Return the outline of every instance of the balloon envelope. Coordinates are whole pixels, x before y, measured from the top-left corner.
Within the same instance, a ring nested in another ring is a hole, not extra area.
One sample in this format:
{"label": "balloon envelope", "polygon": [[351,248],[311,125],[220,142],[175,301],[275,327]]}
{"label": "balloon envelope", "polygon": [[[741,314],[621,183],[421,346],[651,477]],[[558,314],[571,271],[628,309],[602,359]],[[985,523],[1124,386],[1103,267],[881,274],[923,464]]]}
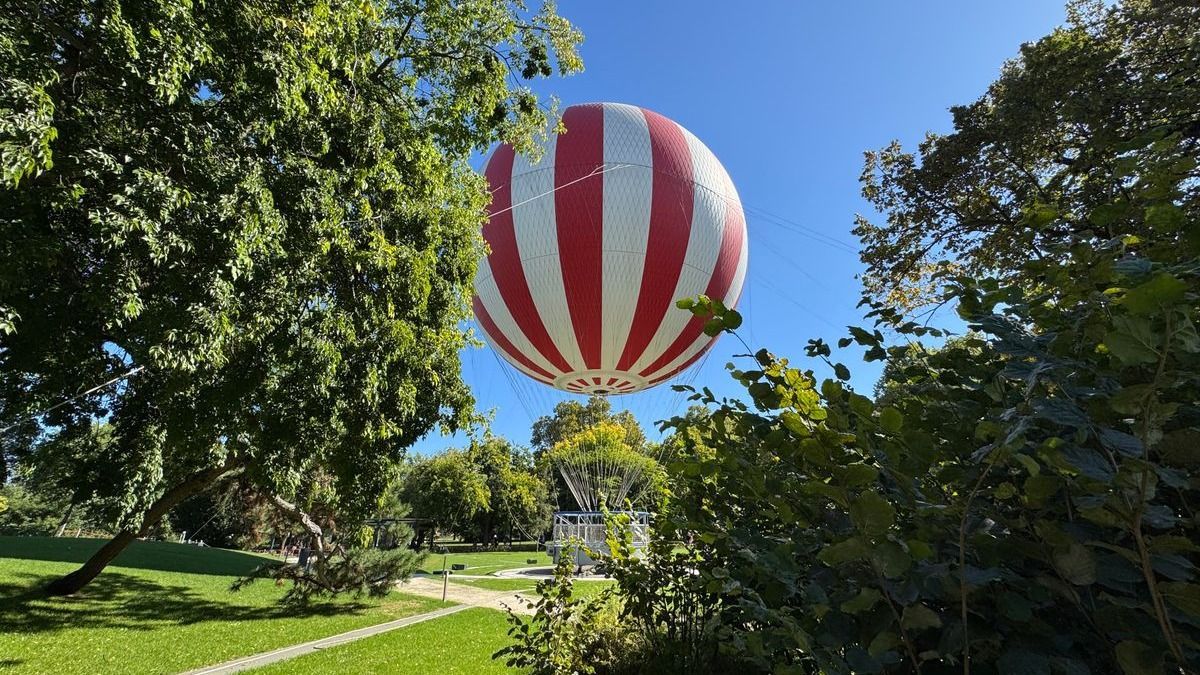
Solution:
{"label": "balloon envelope", "polygon": [[534,163],[503,144],[490,155],[484,171],[493,197],[483,235],[491,250],[476,274],[474,306],[477,323],[489,344],[512,366],[530,378],[570,393],[620,394],[636,392],[669,380],[697,361],[715,340],[703,334],[703,319],[675,307],[677,299],[704,294],[733,307],[740,296],[749,259],[745,216],[731,179],[711,151],[690,132],[658,113],[625,104],[593,103],[568,107],[562,115],[565,132],[548,136],[540,162]]}

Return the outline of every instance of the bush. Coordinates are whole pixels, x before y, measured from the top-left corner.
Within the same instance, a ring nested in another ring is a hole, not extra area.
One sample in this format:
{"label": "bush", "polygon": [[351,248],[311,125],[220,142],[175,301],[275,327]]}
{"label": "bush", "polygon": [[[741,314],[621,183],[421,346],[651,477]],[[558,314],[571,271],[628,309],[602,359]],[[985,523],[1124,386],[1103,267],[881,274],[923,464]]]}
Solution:
{"label": "bush", "polygon": [[527,618],[508,608],[509,634],[515,640],[513,644],[496,652],[492,658],[504,660],[507,666],[526,670],[534,675],[585,675],[626,672],[626,663],[632,654],[642,652],[632,643],[634,636],[619,623],[611,589],[607,588],[587,600],[573,597],[572,556],[560,555],[553,577],[539,582],[536,587],[537,600],[526,603],[533,615]]}

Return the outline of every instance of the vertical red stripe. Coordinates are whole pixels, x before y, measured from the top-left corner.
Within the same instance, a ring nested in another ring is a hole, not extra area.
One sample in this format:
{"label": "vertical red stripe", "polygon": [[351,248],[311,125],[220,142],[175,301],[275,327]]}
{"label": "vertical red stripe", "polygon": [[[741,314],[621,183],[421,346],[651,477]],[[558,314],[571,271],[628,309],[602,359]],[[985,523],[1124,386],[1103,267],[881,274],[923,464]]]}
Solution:
{"label": "vertical red stripe", "polygon": [[598,173],[604,162],[604,109],[602,104],[574,105],[564,112],[563,122],[566,132],[558,137],[555,156],[555,205],[558,248],[564,289],[574,332],[586,369],[600,369],[602,326],[603,252],[603,176]]}
{"label": "vertical red stripe", "polygon": [[474,312],[487,334],[502,352],[530,370],[545,378],[547,384],[551,384],[556,377],[546,371],[518,350],[514,346],[504,334],[500,331],[481,300],[476,295],[473,299]]}
{"label": "vertical red stripe", "polygon": [[[704,292],[709,298],[724,300],[736,274],[745,237],[745,222],[740,205],[734,199],[727,199],[727,208],[720,247],[715,267]],[[645,378],[671,363],[701,336],[705,319],[693,315],[675,340],[654,362],[638,373]]]}
{"label": "vertical red stripe", "polygon": [[549,335],[531,295],[520,257],[514,229],[511,192],[512,171],[515,155],[513,148],[503,143],[495,151],[486,168],[486,178],[493,192],[491,210],[493,214],[483,228],[483,235],[491,249],[488,259],[494,278],[503,300],[519,329],[544,358],[565,374],[572,370],[560,353]]}
{"label": "vertical red stripe", "polygon": [[671,305],[686,254],[691,227],[693,206],[693,171],[690,151],[680,127],[665,117],[651,111],[643,110],[649,130],[653,169],[650,221],[645,262],[637,304],[629,335],[618,363],[617,370],[628,370],[640,357],[654,336],[667,310]]}

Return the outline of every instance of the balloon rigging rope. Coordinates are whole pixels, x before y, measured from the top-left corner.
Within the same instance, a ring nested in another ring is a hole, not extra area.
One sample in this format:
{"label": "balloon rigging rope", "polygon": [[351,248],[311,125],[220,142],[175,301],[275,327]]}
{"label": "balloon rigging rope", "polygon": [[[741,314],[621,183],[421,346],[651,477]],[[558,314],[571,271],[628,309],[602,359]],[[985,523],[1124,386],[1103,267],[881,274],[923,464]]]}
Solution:
{"label": "balloon rigging rope", "polygon": [[81,398],[97,392],[110,386],[120,381],[132,376],[143,370],[146,367],[139,365],[101,384],[63,400],[41,411],[21,417],[15,422],[1,429],[0,433],[5,433],[12,429],[29,420],[39,417]]}
{"label": "balloon rigging rope", "polygon": [[[611,171],[632,167],[636,165],[615,163],[613,164],[602,164],[598,165],[590,173],[560,185],[556,186],[552,189],[533,196],[494,212],[488,214],[489,218],[508,212],[518,207],[529,203],[553,194],[560,190],[593,177],[602,175]],[[496,192],[493,189],[491,193]]]}

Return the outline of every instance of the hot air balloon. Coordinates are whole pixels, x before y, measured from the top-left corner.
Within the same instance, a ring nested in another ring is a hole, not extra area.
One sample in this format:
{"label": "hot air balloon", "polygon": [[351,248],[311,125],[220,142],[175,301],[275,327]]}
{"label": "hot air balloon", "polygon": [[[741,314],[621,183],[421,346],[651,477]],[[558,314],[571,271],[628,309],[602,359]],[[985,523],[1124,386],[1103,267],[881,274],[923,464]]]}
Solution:
{"label": "hot air balloon", "polygon": [[565,132],[549,135],[538,163],[501,144],[489,157],[484,172],[492,194],[489,219],[482,233],[491,250],[477,272],[473,305],[477,323],[490,346],[515,369],[538,382],[572,393],[609,395],[634,393],[667,381],[695,363],[714,342],[702,332],[703,320],[674,306],[677,299],[704,294],[735,307],[747,271],[748,245],[744,213],[732,180],[710,150],[690,132],[659,113],[627,104],[591,103],[567,107],[562,116]]}

